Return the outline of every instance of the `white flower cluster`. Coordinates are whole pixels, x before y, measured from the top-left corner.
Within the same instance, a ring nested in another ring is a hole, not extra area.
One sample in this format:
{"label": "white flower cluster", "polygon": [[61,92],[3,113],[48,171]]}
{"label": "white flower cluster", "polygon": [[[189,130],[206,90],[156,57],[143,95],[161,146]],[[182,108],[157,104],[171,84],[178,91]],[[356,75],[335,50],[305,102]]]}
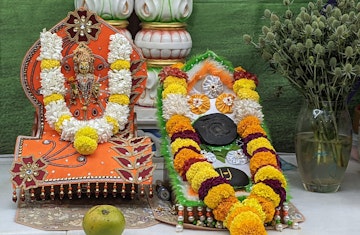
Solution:
{"label": "white flower cluster", "polygon": [[48,96],[52,94],[58,94],[65,95],[66,91],[66,89],[64,85],[65,79],[64,75],[61,72],[61,68],[60,66],[55,68],[49,69],[43,69],[40,74],[41,80],[41,87],[40,92],[44,97]]}
{"label": "white flower cluster", "polygon": [[242,99],[236,98],[234,102],[234,111],[235,113],[234,122],[237,123],[243,119],[247,116],[253,116],[257,117],[262,123],[264,116],[262,112],[262,106],[257,102],[253,100],[247,99]]}
{"label": "white flower cluster", "polygon": [[40,38],[41,47],[40,50],[40,55],[37,60],[50,59],[61,61],[62,59],[62,53],[61,55],[62,47],[62,38],[57,35],[58,34],[53,34],[45,29],[44,28],[42,33],[41,31]]}
{"label": "white flower cluster", "polygon": [[131,72],[128,70],[123,69],[121,70],[117,70],[111,71],[111,69],[108,73],[109,81],[109,90],[110,94],[124,94],[128,96],[130,96],[132,85],[132,79]]}
{"label": "white flower cluster", "polygon": [[110,38],[109,48],[110,52],[108,54],[108,61],[109,63],[113,63],[117,60],[130,60],[130,56],[132,52],[132,46],[131,46],[129,41],[124,35],[117,33],[118,34],[111,35]]}
{"label": "white flower cluster", "polygon": [[163,116],[165,120],[169,120],[172,116],[176,114],[185,116],[190,117],[190,113],[191,113],[187,98],[186,96],[179,94],[168,94],[166,98],[163,101]]}

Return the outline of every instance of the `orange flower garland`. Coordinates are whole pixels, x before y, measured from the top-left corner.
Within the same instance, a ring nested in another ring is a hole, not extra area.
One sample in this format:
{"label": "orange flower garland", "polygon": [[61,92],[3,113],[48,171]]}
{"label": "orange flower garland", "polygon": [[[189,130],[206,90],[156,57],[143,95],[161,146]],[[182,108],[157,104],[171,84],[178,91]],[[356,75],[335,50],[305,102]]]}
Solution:
{"label": "orange flower garland", "polygon": [[[262,121],[255,112],[253,116],[251,113],[243,117],[237,124],[237,131],[240,137],[246,139],[244,147],[250,159],[250,170],[252,177],[255,181],[249,196],[242,203],[237,199],[233,187],[227,182],[222,182],[215,179],[219,176],[211,164],[205,161],[205,157],[197,153],[200,148],[199,144],[194,140],[193,142],[185,141],[181,138],[171,138],[171,152],[174,157],[173,165],[177,173],[187,180],[195,192],[201,191],[203,201],[208,208],[212,209],[216,220],[223,221],[226,226],[229,230],[231,235],[254,234],[266,234],[264,224],[271,222],[274,216],[276,207],[283,201],[286,184],[286,180],[281,171],[275,150],[266,136],[266,133],[262,126]],[[238,102],[258,101],[257,93],[254,91],[257,85],[257,78],[240,67],[237,67],[234,72],[233,90],[237,96]],[[166,67],[165,72],[160,72],[159,76],[161,82],[166,83],[167,89],[162,90],[162,96],[164,100],[173,93],[178,95],[179,103],[187,102],[187,97],[183,90],[190,87],[184,87],[184,83],[175,85],[174,74],[178,73],[182,75],[178,79],[184,79],[184,74],[177,71],[180,69],[187,71],[188,68],[182,68],[178,63],[175,68]],[[162,117],[165,121],[166,131],[170,137],[186,129],[190,130],[191,123],[190,119],[184,115],[184,110],[179,110],[178,114],[166,113],[167,107],[162,107],[163,112]],[[173,89],[169,90],[169,87],[176,87],[181,87],[180,91]],[[203,56],[212,56],[211,51]],[[242,90],[244,95],[239,94]],[[224,61],[219,60],[220,63]]]}

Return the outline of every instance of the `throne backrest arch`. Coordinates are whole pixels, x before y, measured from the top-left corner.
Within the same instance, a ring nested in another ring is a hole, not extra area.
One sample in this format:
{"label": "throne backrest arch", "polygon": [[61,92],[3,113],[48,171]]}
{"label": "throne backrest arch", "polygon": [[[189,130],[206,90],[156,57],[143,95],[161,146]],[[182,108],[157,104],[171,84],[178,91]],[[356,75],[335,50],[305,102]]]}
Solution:
{"label": "throne backrest arch", "polygon": [[[35,115],[32,136],[38,137],[42,136],[44,129],[48,128],[45,118],[45,109],[43,96],[40,92],[41,86],[40,74],[41,70],[40,66],[41,62],[38,59],[41,47],[39,38],[27,52],[23,60],[20,73],[20,78],[23,89],[27,97],[35,108]],[[91,14],[92,20],[97,22],[96,27],[97,32],[88,37],[87,44],[92,50],[95,58],[94,67],[94,75],[99,78],[106,80],[107,75],[110,66],[106,59],[109,51],[108,47],[110,40],[110,36],[120,32],[115,28],[104,21],[94,13],[90,11],[82,9],[78,9],[73,11],[79,15],[83,12]],[[135,131],[134,123],[135,115],[134,110],[134,106],[144,89],[147,76],[147,72],[145,60],[140,50],[134,44],[129,38],[129,42],[132,46],[132,53],[130,57],[131,61],[132,86],[129,106],[130,110],[129,123],[125,129],[131,132]],[[71,27],[70,23],[73,17],[70,12],[66,18],[65,18],[48,31],[52,33],[55,33],[62,38],[63,46],[62,54],[63,58],[61,62],[61,70],[66,79],[75,76],[73,57],[73,51],[79,46],[79,40],[72,38]],[[104,85],[108,85],[105,80]]]}

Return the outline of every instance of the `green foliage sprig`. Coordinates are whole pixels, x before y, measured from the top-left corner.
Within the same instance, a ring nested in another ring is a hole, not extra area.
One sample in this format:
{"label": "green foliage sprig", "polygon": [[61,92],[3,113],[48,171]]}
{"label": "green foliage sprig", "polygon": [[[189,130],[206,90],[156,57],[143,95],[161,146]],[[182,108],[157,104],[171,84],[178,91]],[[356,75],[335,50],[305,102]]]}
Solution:
{"label": "green foliage sprig", "polygon": [[255,46],[259,51],[263,59],[267,61],[274,70],[288,79],[292,85],[304,95],[306,99],[310,100],[316,103],[324,101],[341,101],[345,100],[359,77],[360,73],[360,5],[359,0],[337,0],[337,4],[334,6],[322,0],[315,0],[308,3],[306,7],[302,7],[296,11],[292,9],[293,1],[287,0],[282,0],[286,10],[281,16],[268,9],[264,10],[264,17],[269,23],[263,27],[256,43],[249,34],[243,36],[244,41]]}

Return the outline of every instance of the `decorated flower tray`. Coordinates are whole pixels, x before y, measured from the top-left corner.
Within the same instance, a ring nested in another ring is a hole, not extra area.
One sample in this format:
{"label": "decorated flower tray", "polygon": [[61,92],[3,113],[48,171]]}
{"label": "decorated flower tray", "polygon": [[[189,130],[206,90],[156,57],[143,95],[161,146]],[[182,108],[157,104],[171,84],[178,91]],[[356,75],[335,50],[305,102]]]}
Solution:
{"label": "decorated flower tray", "polygon": [[19,136],[16,143],[13,163],[11,169],[12,184],[14,189],[13,200],[24,200],[27,194],[32,200],[41,199],[86,198],[91,197],[102,198],[109,197],[135,197],[136,192],[144,196],[147,189],[152,193],[152,174],[155,167],[152,162],[152,143],[150,138],[137,136],[136,131],[134,106],[145,86],[147,71],[145,60],[137,47],[125,36],[92,12],[85,9],[76,9],[49,31],[45,30],[40,33],[40,39],[30,49],[25,56],[21,69],[21,81],[24,91],[36,110],[32,136]]}
{"label": "decorated flower tray", "polygon": [[164,157],[173,193],[173,198],[178,214],[177,230],[181,231],[185,225],[190,224],[214,229],[227,228],[231,234],[264,234],[269,227],[280,230],[286,227],[298,228],[298,220],[289,214],[290,206],[286,192],[287,182],[282,172],[279,157],[276,152],[267,133],[261,106],[259,102],[260,98],[256,90],[258,83],[257,76],[240,67],[234,68],[231,63],[221,58],[211,51],[207,51],[203,54],[191,58],[184,64],[177,64],[164,68],[159,74],[160,83],[157,106],[159,124],[162,136],[162,153]]}

